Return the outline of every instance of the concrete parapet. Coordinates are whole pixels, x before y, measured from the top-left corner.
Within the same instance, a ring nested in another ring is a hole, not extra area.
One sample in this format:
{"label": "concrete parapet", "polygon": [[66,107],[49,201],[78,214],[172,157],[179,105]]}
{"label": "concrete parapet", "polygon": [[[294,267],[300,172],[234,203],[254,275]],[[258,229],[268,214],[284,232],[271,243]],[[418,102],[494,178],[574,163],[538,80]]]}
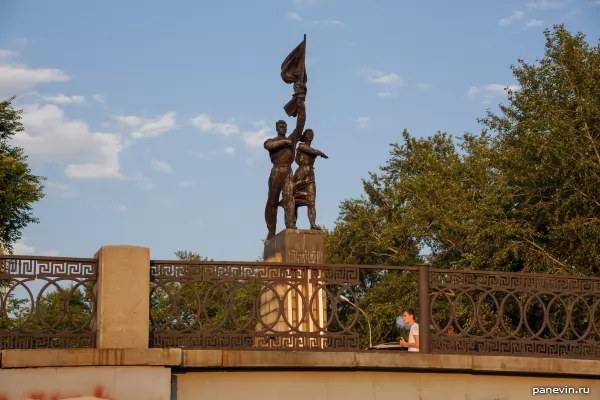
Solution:
{"label": "concrete parapet", "polygon": [[256,369],[287,370],[304,369],[317,370],[324,369],[347,370],[372,370],[438,372],[451,372],[471,374],[543,375],[580,376],[591,376],[600,377],[600,360],[586,360],[550,358],[452,355],[385,352],[350,352],[268,351],[154,349],[66,349],[62,350],[5,350],[0,353],[1,369],[49,367],[124,366],[161,366],[185,369]]}

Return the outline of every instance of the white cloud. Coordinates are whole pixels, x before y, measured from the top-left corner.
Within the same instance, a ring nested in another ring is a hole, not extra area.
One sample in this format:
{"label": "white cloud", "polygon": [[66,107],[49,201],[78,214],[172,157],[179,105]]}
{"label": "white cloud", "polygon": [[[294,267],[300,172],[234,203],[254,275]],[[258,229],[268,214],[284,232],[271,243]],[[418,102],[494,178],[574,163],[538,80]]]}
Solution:
{"label": "white cloud", "polygon": [[43,99],[49,102],[61,104],[68,104],[75,103],[80,104],[85,102],[85,97],[83,96],[68,96],[61,94],[57,94],[59,95],[51,96],[39,96]]}
{"label": "white cloud", "polygon": [[484,104],[489,104],[494,97],[506,95],[505,87],[515,91],[519,89],[519,86],[513,85],[489,84],[479,87],[473,86],[469,88],[468,92],[468,96],[473,100],[481,96]]}
{"label": "white cloud", "polygon": [[18,255],[33,255],[35,251],[35,247],[28,245],[24,242],[25,238],[13,244],[13,254]]}
{"label": "white cloud", "polygon": [[87,123],[81,120],[70,120],[65,116],[64,111],[55,105],[28,104],[23,106],[22,121],[26,131],[17,133],[13,138],[15,145],[25,148],[28,154],[37,160],[52,161],[62,163],[69,162],[65,168],[65,172],[69,177],[87,179],[100,178],[120,178],[119,154],[125,146],[119,134],[91,131]]}
{"label": "white cloud", "polygon": [[377,84],[395,86],[403,86],[403,81],[401,77],[395,73],[391,72],[387,74],[377,70],[369,69],[367,70],[363,70],[363,74],[366,75],[369,82]]}
{"label": "white cloud", "polygon": [[129,211],[129,207],[128,207],[124,205],[119,205],[117,208],[119,212],[125,213]]}
{"label": "white cloud", "polygon": [[425,90],[429,89],[433,86],[430,84],[417,84],[417,88],[418,87]]}
{"label": "white cloud", "polygon": [[216,133],[227,136],[235,134],[239,134],[240,130],[238,126],[232,122],[219,123],[213,122],[211,117],[206,114],[200,114],[189,121],[191,125],[197,128],[202,132],[209,132]]}
{"label": "white cloud", "polygon": [[527,23],[524,27],[524,29],[527,29],[541,26],[544,22],[543,20],[539,20],[533,19]]}
{"label": "white cloud", "polygon": [[345,25],[342,21],[338,20],[317,20],[312,22],[315,24],[332,25],[339,26],[343,26]]}
{"label": "white cloud", "polygon": [[58,183],[50,181],[44,183],[45,188],[49,189],[50,191],[54,193],[58,196],[62,198],[74,198],[80,195],[75,191],[68,185]]}
{"label": "white cloud", "polygon": [[94,94],[93,96],[92,94],[92,99],[101,104],[105,104],[106,103],[106,99],[105,96],[98,94]]}
{"label": "white cloud", "polygon": [[131,127],[135,127],[140,125],[144,123],[143,122],[142,118],[135,116],[116,116],[112,118],[123,124]]}
{"label": "white cloud", "polygon": [[14,51],[6,49],[0,49],[0,59],[3,59],[14,58],[18,56],[18,53]]}
{"label": "white cloud", "polygon": [[301,21],[302,19],[297,13],[292,11],[288,11],[286,14],[286,18],[294,20]]}
{"label": "white cloud", "polygon": [[600,6],[600,0],[591,0],[588,2],[592,5]]}
{"label": "white cloud", "polygon": [[233,155],[237,152],[236,151],[234,147],[228,146],[219,151],[215,150],[212,150],[207,152],[191,151],[189,154],[194,157],[206,160],[208,159],[212,159],[219,156],[225,155],[229,156]]}
{"label": "white cloud", "polygon": [[[26,238],[22,238],[22,239],[13,244],[13,254],[18,255],[35,255],[36,251],[36,247],[26,244]],[[55,250],[46,250],[39,255],[50,257],[55,257],[59,255],[59,252]]]}
{"label": "white cloud", "polygon": [[525,14],[521,11],[514,11],[512,14],[507,17],[502,18],[499,22],[499,26],[506,26],[511,24],[514,22],[523,18]]}
{"label": "white cloud", "polygon": [[254,123],[254,125],[256,130],[252,131],[248,131],[243,133],[242,138],[247,148],[251,150],[263,149],[264,143],[269,137],[269,133],[271,130],[263,119]]}
{"label": "white cloud", "polygon": [[365,117],[360,117],[355,120],[359,128],[366,128],[370,127],[370,122],[371,118],[368,116],[363,116]]}
{"label": "white cloud", "polygon": [[170,174],[174,172],[173,171],[172,167],[166,162],[157,160],[152,160],[151,163],[153,168],[157,171],[166,173]]}
{"label": "white cloud", "polygon": [[4,93],[14,94],[16,92],[26,90],[43,83],[62,82],[69,81],[70,77],[64,72],[58,69],[45,68],[33,69],[25,65],[0,65],[0,96]]}
{"label": "white cloud", "polygon": [[113,119],[133,129],[132,132],[133,139],[152,138],[158,137],[165,133],[169,132],[177,127],[175,119],[176,112],[168,112],[163,115],[155,118],[150,118],[135,116],[113,116]]}
{"label": "white cloud", "polygon": [[[345,25],[342,21],[334,19],[327,19],[325,20],[317,20],[309,21],[315,24],[330,25],[343,26]],[[285,15],[287,19],[299,21],[303,21],[303,18],[296,12],[292,11],[288,11]]]}
{"label": "white cloud", "polygon": [[545,10],[546,9],[558,9],[562,7],[565,3],[566,2],[554,0],[538,0],[527,4],[527,7],[535,9]]}
{"label": "white cloud", "polygon": [[229,147],[224,148],[224,153],[228,155],[232,155],[236,152],[234,147],[229,146]]}
{"label": "white cloud", "polygon": [[187,180],[183,180],[185,181],[180,181],[178,184],[179,187],[185,188],[189,187],[194,186],[195,183],[193,181]]}

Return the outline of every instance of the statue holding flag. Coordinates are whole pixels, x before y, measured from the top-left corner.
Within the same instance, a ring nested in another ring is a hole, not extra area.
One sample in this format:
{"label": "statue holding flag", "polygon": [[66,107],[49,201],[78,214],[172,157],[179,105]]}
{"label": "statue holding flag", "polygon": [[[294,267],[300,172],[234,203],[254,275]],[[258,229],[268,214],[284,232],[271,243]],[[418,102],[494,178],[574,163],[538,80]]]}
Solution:
{"label": "statue holding flag", "polygon": [[[292,133],[286,137],[287,125],[285,121],[281,120],[276,122],[277,137],[265,140],[264,147],[268,152],[273,165],[268,182],[269,191],[265,211],[265,219],[268,231],[267,240],[273,237],[276,232],[278,206],[281,205],[284,210],[286,229],[296,229],[295,218],[294,187],[292,170],[291,166],[295,158],[296,144],[302,136],[306,119],[305,103],[307,78],[305,65],[306,49],[306,34],[303,42],[294,49],[283,62],[281,68],[281,76],[284,82],[294,85],[294,94],[291,100],[283,107],[289,116],[297,117],[296,127]],[[279,202],[280,194],[282,198]]]}
{"label": "statue holding flag", "polygon": [[284,82],[289,84],[293,84],[294,93],[291,100],[283,107],[289,117],[296,117],[298,113],[297,102],[300,98],[303,102],[306,97],[307,89],[306,85],[307,81],[307,75],[305,66],[306,48],[306,35],[304,35],[304,39],[288,56],[283,62],[281,68],[281,77]]}

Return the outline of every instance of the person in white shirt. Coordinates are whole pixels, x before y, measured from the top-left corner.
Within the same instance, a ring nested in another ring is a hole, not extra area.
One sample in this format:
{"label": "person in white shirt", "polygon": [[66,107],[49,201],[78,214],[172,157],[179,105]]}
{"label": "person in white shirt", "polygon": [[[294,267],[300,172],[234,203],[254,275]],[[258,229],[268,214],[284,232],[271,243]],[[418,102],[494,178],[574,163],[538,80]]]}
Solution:
{"label": "person in white shirt", "polygon": [[419,327],[415,320],[415,311],[409,308],[403,312],[403,322],[409,326],[409,339],[407,343],[402,337],[400,340],[400,345],[408,347],[408,352],[419,352]]}

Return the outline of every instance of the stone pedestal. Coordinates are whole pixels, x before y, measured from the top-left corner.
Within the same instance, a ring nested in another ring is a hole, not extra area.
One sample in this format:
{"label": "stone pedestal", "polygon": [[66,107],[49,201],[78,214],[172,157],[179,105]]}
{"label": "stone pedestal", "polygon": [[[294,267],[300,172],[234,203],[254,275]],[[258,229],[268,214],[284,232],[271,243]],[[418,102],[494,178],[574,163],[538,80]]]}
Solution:
{"label": "stone pedestal", "polygon": [[266,262],[277,262],[307,264],[322,264],[324,261],[324,235],[322,231],[314,230],[285,229],[269,240],[265,244],[263,256]]}
{"label": "stone pedestal", "polygon": [[98,260],[98,279],[94,289],[96,297],[96,310],[95,325],[97,337],[96,347],[101,349],[108,348],[148,349],[148,324],[150,267],[150,249],[132,246],[104,246],[94,255]]}
{"label": "stone pedestal", "polygon": [[301,267],[301,265],[320,264],[324,263],[324,235],[322,231],[313,230],[285,229],[266,242],[263,255],[265,262],[298,264],[298,268],[290,267],[280,267],[277,277],[269,286],[264,285],[260,300],[260,314],[262,321],[270,328],[260,327],[267,335],[272,334],[276,346],[287,347],[322,347],[322,337],[326,331],[327,315],[325,291],[320,286],[320,270]]}

